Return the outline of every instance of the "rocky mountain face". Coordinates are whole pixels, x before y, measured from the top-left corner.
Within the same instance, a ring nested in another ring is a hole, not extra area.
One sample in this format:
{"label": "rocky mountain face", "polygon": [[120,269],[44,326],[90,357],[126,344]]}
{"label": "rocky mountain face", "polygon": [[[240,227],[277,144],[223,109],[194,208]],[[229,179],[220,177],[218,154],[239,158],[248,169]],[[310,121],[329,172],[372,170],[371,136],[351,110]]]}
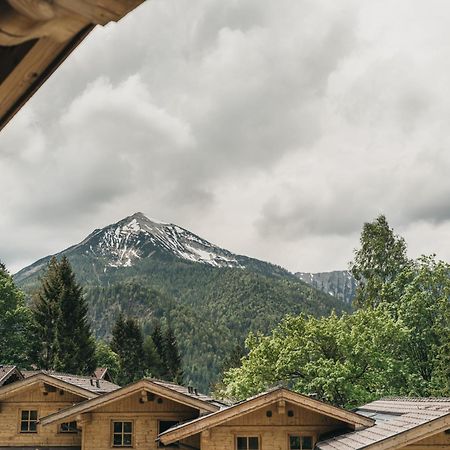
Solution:
{"label": "rocky mountain face", "polygon": [[[242,344],[250,331],[269,333],[286,314],[298,314],[303,312],[316,315],[328,315],[332,309],[339,311],[347,310],[348,306],[340,300],[305,283],[297,276],[278,266],[246,256],[235,254],[212,243],[177,225],[149,219],[141,213],[136,213],[104,228],[95,230],[81,242],[53,256],[68,256],[79,283],[83,285],[89,307],[89,316],[92,328],[98,338],[109,339],[113,323],[120,312],[138,319],[145,333],[150,333],[156,320],[170,323],[175,331],[183,358],[185,381],[206,391],[219,372],[223,360],[238,344]],[[47,256],[15,274],[16,283],[29,294],[36,289],[51,257]]]}
{"label": "rocky mountain face", "polygon": [[356,286],[356,281],[349,271],[333,271],[331,272],[312,273],[300,272],[294,273],[298,278],[314,287],[315,288],[332,296],[340,300],[349,305],[351,305],[355,294]]}

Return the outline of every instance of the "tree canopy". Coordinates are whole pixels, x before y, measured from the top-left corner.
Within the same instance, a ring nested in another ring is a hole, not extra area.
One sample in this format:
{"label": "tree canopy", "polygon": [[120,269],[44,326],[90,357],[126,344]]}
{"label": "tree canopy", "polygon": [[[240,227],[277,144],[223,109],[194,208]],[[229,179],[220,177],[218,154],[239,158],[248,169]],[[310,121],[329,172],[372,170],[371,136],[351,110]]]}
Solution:
{"label": "tree canopy", "polygon": [[31,336],[31,315],[29,309],[25,306],[23,293],[17,288],[11,276],[4,265],[0,261],[0,361],[5,364],[21,364],[27,367],[30,363],[29,356],[29,343],[32,341]]}
{"label": "tree canopy", "polygon": [[315,393],[322,399],[341,406],[351,407],[387,395],[450,396],[450,265],[442,261],[436,261],[435,256],[423,256],[415,260],[407,259],[405,240],[393,232],[384,216],[379,216],[373,222],[364,224],[361,236],[361,248],[355,251],[355,259],[351,264],[351,269],[358,282],[356,305],[359,309],[352,314],[336,315],[319,319],[304,315],[287,317],[269,336],[250,334],[246,342],[249,353],[243,359],[240,367],[232,368],[225,373],[222,394],[242,398],[256,393],[274,384],[283,383],[303,393]]}

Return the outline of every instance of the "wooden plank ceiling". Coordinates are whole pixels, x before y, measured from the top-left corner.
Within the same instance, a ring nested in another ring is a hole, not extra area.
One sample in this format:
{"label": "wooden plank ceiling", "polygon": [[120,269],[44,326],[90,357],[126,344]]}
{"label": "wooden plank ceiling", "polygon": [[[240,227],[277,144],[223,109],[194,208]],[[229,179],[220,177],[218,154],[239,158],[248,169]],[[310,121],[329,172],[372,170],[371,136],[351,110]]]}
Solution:
{"label": "wooden plank ceiling", "polygon": [[0,0],[0,131],[16,113],[96,25],[105,25],[110,22],[119,20],[145,0]]}

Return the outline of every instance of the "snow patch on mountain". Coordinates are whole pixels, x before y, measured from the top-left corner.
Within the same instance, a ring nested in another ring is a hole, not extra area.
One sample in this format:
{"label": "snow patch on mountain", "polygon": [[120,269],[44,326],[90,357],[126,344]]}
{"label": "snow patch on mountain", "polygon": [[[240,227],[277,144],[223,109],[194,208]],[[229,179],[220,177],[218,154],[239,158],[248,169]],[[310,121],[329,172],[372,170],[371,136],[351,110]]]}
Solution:
{"label": "snow patch on mountain", "polygon": [[82,242],[75,247],[83,246],[85,253],[103,257],[108,261],[107,265],[111,267],[130,267],[139,259],[150,256],[157,249],[188,261],[201,263],[217,267],[244,267],[237,259],[235,255],[199,237],[185,229],[176,225],[149,219],[143,213],[137,213],[124,219],[117,223],[95,231]]}

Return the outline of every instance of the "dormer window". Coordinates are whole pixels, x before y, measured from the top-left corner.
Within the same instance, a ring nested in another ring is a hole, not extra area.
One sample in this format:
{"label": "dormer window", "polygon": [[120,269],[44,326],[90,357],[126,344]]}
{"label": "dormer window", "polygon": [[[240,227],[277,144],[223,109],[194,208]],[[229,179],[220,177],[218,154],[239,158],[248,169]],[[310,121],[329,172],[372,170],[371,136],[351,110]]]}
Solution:
{"label": "dormer window", "polygon": [[20,428],[20,432],[23,433],[37,433],[37,426],[38,414],[37,410],[23,410],[21,411]]}

